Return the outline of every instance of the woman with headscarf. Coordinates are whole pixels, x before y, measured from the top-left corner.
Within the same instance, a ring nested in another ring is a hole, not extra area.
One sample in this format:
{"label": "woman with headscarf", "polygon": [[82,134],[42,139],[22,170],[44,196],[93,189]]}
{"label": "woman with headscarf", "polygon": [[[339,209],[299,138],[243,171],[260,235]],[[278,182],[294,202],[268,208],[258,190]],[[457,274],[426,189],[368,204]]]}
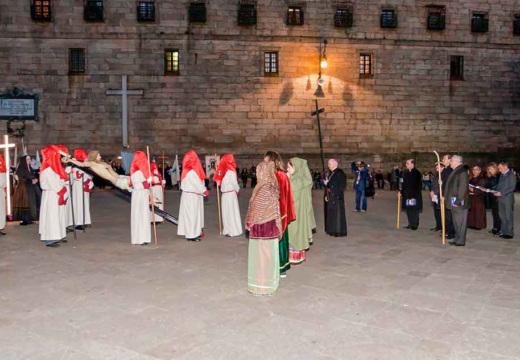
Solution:
{"label": "woman with headscarf", "polygon": [[[156,203],[155,204],[159,209],[164,210],[164,193],[163,191],[165,184],[159,171],[157,164],[152,162],[150,165],[152,173],[152,194]],[[156,223],[163,223],[163,218],[155,213],[155,219]]]}
{"label": "woman with headscarf", "polygon": [[315,221],[312,203],[312,193],[313,181],[311,173],[306,160],[298,158],[292,158],[287,166],[287,172],[290,180],[294,202],[296,220],[289,224],[288,228],[289,232],[289,259],[291,264],[299,264],[306,260],[306,250],[308,250],[312,241],[312,232],[315,225]]}
{"label": "woman with headscarf", "polygon": [[203,231],[204,227],[204,197],[208,196],[208,191],[205,186],[205,182],[206,178],[205,173],[197,154],[193,151],[188,151],[184,156],[182,164],[181,187],[182,192],[179,212],[178,229],[178,235],[185,237],[187,241],[200,241],[204,235]]}
{"label": "woman with headscarf", "polygon": [[296,219],[290,181],[284,169],[284,164],[279,153],[275,151],[268,151],[264,156],[264,162],[274,161],[276,169],[275,174],[277,179],[280,196],[279,197],[279,205],[282,223],[282,232],[283,236],[281,240],[279,248],[280,254],[279,253],[280,263],[280,273],[281,277],[286,277],[286,272],[290,269],[289,252],[289,233],[287,229],[288,225]]}
{"label": "woman with headscarf", "polygon": [[221,197],[222,221],[223,225],[222,234],[229,237],[238,236],[242,234],[242,224],[238,199],[238,195],[240,188],[238,183],[235,160],[233,154],[227,154],[222,156],[216,172],[213,179],[221,189]]}
{"label": "woman with headscarf", "polygon": [[24,226],[31,224],[39,219],[38,211],[41,198],[41,192],[37,184],[38,182],[35,171],[31,168],[31,159],[29,155],[20,157],[18,166],[15,174],[18,179],[18,183],[15,190],[13,198],[13,220],[20,221],[20,225]]}
{"label": "woman with headscarf", "polygon": [[[90,194],[94,186],[93,177],[78,167],[71,167],[71,181],[72,185],[71,194],[72,198],[71,205],[73,211],[69,211],[69,216],[68,227],[76,225],[76,229],[83,230],[86,225],[91,225],[90,202]],[[84,149],[78,148],[73,151],[73,157],[78,161],[83,162],[87,160],[88,156],[87,152]]]}
{"label": "woman with headscarf", "polygon": [[346,184],[346,176],[342,169],[339,168],[339,159],[330,159],[328,162],[330,173],[324,182],[326,187],[325,206],[325,231],[329,236],[340,237],[347,236],[347,228],[345,208],[344,195]]}
{"label": "woman with headscarf", "polygon": [[131,202],[131,243],[134,245],[147,245],[151,243],[151,228],[150,223],[152,220],[149,207],[150,201],[150,188],[152,180],[149,170],[149,164],[147,156],[143,151],[136,151],[131,164],[130,177],[130,184],[133,188]]}
{"label": "woman with headscarf", "polygon": [[39,229],[40,237],[47,247],[58,247],[60,242],[66,242],[66,230],[67,224],[65,216],[65,205],[68,201],[70,195],[67,191],[65,184],[69,179],[62,165],[60,151],[66,150],[65,146],[57,145],[50,145],[41,150],[43,161],[40,172],[40,184],[43,191],[40,212],[40,218]]}
{"label": "woman with headscarf", "polygon": [[249,208],[246,217],[246,228],[249,232],[248,263],[248,290],[251,294],[259,296],[266,295],[274,295],[278,289],[280,276],[279,262],[279,242],[283,235],[280,209],[278,200],[280,195],[278,185],[278,181],[275,174],[275,165],[273,161],[258,163],[257,170],[257,185],[254,189],[249,204]]}
{"label": "woman with headscarf", "polygon": [[[486,209],[486,200],[487,192],[481,190],[470,186],[469,191],[470,209],[469,207],[468,214],[467,227],[476,230],[481,230],[487,228]],[[481,168],[475,165],[472,169],[472,176],[469,181],[469,184],[473,186],[485,187],[486,182],[482,174]]]}
{"label": "woman with headscarf", "polygon": [[5,163],[3,158],[0,153],[0,235],[7,235],[4,231],[6,223],[6,192],[5,190],[7,186],[7,171]]}

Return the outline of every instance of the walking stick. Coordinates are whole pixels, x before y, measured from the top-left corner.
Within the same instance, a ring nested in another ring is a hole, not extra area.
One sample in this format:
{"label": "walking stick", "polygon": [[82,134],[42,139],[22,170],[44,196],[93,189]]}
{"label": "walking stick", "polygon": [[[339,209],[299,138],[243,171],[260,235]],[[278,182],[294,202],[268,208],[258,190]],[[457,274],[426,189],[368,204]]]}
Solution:
{"label": "walking stick", "polygon": [[[153,185],[151,184],[149,192],[150,192],[150,199],[152,206],[152,215],[154,234],[154,241],[156,247],[158,245],[157,238],[157,231],[155,217],[155,204],[153,194]],[[148,167],[150,176],[152,176],[152,184],[153,182],[153,175],[151,171],[150,161],[150,157],[149,146],[147,146]]]}
{"label": "walking stick", "polygon": [[398,189],[397,200],[398,198],[397,211],[397,223],[396,228],[399,229],[400,227],[400,223],[401,205],[401,194],[399,190]]}
{"label": "walking stick", "polygon": [[444,198],[442,192],[441,170],[440,163],[440,157],[438,153],[434,149],[434,153],[436,154],[438,162],[437,163],[437,167],[439,178],[439,204],[441,212],[442,234],[442,240],[443,246],[446,242],[446,238],[445,234],[446,234],[445,212],[445,205]]}
{"label": "walking stick", "polygon": [[[162,180],[165,181],[165,159],[164,150],[162,153]],[[165,205],[164,207],[165,201],[165,186],[162,184],[161,183],[162,188],[163,198],[163,209],[165,209]]]}
{"label": "walking stick", "polygon": [[71,174],[72,172],[68,174],[69,186],[69,188],[70,194],[69,194],[71,202],[71,208],[72,216],[73,228],[74,240],[77,240],[76,226],[75,222],[74,205],[72,190]]}
{"label": "walking stick", "polygon": [[84,178],[85,174],[83,174],[82,177],[82,201],[83,219],[83,233],[87,232],[86,231],[86,224],[85,205],[85,195],[84,182]]}
{"label": "walking stick", "polygon": [[[219,227],[219,232],[221,236],[222,234],[222,223],[221,206],[219,189],[219,185],[218,182],[216,187],[217,197],[217,205],[218,209]],[[217,154],[216,153],[215,156],[215,160],[217,156]]]}

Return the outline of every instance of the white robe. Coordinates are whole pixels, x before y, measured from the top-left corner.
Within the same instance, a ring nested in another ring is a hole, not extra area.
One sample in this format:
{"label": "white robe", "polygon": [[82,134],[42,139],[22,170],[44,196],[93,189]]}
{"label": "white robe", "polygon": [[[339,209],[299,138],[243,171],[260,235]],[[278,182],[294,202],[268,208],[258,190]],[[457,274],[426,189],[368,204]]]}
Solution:
{"label": "white robe", "polygon": [[[66,206],[59,206],[59,197],[58,193],[65,187],[65,181],[49,167],[44,170],[40,175],[40,184],[43,191],[42,196],[40,211],[39,233],[42,241],[61,240],[66,237],[66,231],[65,212]],[[68,194],[66,192],[65,197],[69,203]]]}
{"label": "white robe", "polygon": [[239,206],[238,197],[236,192],[240,189],[237,178],[236,171],[232,170],[228,170],[222,180],[221,189],[222,195],[221,202],[223,229],[223,235],[238,236],[242,234],[242,226]]}
{"label": "white robe", "polygon": [[200,236],[204,227],[204,202],[203,195],[207,190],[203,181],[199,178],[194,170],[190,170],[181,183],[181,190],[182,190],[179,214],[178,235],[184,236],[188,239],[194,239]]}
{"label": "white robe", "polygon": [[[152,193],[154,197],[154,201],[156,201],[156,206],[162,210],[164,210],[164,204],[163,189],[162,185],[154,185],[156,186],[152,186]],[[155,221],[158,222],[163,222],[163,218],[159,215],[155,215]],[[160,181],[159,177],[155,176],[153,178],[153,182],[158,182]],[[157,202],[156,200],[158,200],[158,204]]]}
{"label": "white robe", "polygon": [[6,223],[6,191],[5,191],[7,184],[7,177],[6,173],[0,173],[0,230],[4,230]]}
{"label": "white robe", "polygon": [[[91,176],[83,171],[77,168],[73,168],[71,176],[72,182],[72,201],[74,217],[74,221],[73,223],[72,211],[70,211],[68,219],[68,226],[73,226],[75,222],[75,226],[89,225],[91,224],[90,205],[90,193],[83,191],[83,182],[87,182],[90,178],[89,186],[91,190],[94,186]],[[84,201],[85,217],[85,224],[83,224],[83,203]],[[77,177],[83,175],[83,179]]]}
{"label": "white robe", "polygon": [[147,243],[151,243],[151,228],[150,223],[152,220],[149,208],[150,198],[150,190],[144,188],[143,183],[146,180],[142,172],[139,170],[130,176],[133,186],[131,202],[131,243],[137,245]]}

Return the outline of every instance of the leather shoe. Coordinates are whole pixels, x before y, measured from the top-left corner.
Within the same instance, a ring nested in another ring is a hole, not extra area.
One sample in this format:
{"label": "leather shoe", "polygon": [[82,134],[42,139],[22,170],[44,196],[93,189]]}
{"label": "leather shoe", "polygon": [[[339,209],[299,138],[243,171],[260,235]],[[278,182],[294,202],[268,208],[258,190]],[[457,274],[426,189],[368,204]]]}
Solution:
{"label": "leather shoe", "polygon": [[489,233],[494,235],[498,233],[499,231],[497,229],[493,228],[493,229],[489,231]]}
{"label": "leather shoe", "polygon": [[504,239],[513,239],[513,236],[507,235],[502,235],[501,237]]}
{"label": "leather shoe", "polygon": [[4,236],[7,234],[5,232],[1,231],[0,232],[0,236]]}
{"label": "leather shoe", "polygon": [[452,246],[456,246],[460,247],[461,246],[465,246],[465,244],[461,244],[453,242],[449,242],[450,245]]}
{"label": "leather shoe", "polygon": [[405,229],[410,229],[413,227],[411,225],[407,225],[407,226],[402,227]]}
{"label": "leather shoe", "polygon": [[436,227],[432,228],[431,227],[430,231],[436,231],[434,232],[439,231],[442,230],[437,228]]}
{"label": "leather shoe", "polygon": [[58,242],[54,242],[56,243],[52,243],[45,246],[47,247],[51,247],[55,248],[56,247],[60,247],[59,243]]}
{"label": "leather shoe", "polygon": [[409,229],[414,231],[418,229],[418,227],[417,226],[416,226],[409,227],[411,228]]}

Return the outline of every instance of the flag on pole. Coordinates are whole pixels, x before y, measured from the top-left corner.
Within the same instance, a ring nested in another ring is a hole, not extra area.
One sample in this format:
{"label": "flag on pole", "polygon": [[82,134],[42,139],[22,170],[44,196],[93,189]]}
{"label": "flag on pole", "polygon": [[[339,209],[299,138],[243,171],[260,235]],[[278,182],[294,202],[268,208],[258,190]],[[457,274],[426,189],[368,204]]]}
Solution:
{"label": "flag on pole", "polygon": [[176,154],[175,159],[173,166],[171,170],[171,176],[172,184],[175,185],[179,183],[181,174],[180,175],[179,167],[178,154],[177,156]]}

